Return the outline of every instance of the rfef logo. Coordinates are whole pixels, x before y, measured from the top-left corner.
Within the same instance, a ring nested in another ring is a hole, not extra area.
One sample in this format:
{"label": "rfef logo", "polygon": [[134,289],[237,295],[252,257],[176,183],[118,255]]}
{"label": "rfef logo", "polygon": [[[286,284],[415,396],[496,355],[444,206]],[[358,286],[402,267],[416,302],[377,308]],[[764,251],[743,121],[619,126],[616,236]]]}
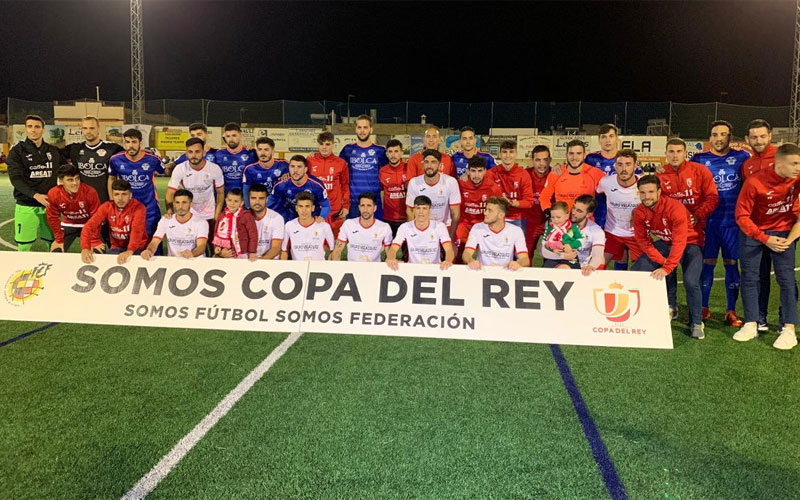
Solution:
{"label": "rfef logo", "polygon": [[640,307],[640,294],[638,289],[625,290],[622,284],[616,283],[612,283],[605,289],[594,289],[594,305],[596,310],[610,321],[615,322],[622,322],[626,321],[637,314]]}
{"label": "rfef logo", "polygon": [[16,271],[8,280],[6,286],[6,300],[13,305],[22,305],[28,300],[38,295],[43,288],[43,278],[53,265],[42,263],[31,269]]}

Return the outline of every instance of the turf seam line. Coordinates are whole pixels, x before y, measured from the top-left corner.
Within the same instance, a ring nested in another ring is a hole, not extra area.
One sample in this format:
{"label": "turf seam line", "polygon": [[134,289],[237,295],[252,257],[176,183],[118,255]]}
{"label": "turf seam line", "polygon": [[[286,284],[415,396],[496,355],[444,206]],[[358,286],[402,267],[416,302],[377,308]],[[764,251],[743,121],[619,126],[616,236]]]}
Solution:
{"label": "turf seam line", "polygon": [[628,500],[626,490],[614,466],[613,462],[582,396],[569,366],[559,345],[551,344],[550,348],[566,389],[569,395],[584,432],[585,437],[590,447],[595,461],[602,475],[607,490],[612,500]]}
{"label": "turf seam line", "polygon": [[45,325],[21,334],[17,336],[7,340],[0,342],[0,347],[3,347],[7,345],[35,334],[53,327],[59,324],[58,322],[52,322]]}
{"label": "turf seam line", "polygon": [[275,363],[301,336],[302,332],[293,332],[279,345],[231,391],[222,399],[212,411],[208,414],[187,434],[146,474],[123,496],[122,500],[141,500],[154,490],[158,485],[180,461],[230,410]]}

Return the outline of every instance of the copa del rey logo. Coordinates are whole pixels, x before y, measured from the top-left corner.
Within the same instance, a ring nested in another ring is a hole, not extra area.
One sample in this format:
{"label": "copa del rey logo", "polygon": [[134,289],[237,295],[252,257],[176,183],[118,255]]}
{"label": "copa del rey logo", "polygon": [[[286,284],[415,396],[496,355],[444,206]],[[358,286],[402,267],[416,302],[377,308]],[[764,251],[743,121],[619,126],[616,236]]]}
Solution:
{"label": "copa del rey logo", "polygon": [[633,289],[625,290],[622,284],[616,283],[612,283],[606,288],[600,288],[594,289],[594,306],[596,310],[608,320],[617,323],[627,321],[638,313],[640,306],[640,294],[638,289]]}

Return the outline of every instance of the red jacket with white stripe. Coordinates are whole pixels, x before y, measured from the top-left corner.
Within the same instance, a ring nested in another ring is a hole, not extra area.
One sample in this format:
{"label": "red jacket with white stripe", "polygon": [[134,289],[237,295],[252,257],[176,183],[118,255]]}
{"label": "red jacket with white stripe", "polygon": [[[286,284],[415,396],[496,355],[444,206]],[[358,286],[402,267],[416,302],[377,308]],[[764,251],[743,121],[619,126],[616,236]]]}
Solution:
{"label": "red jacket with white stripe", "polygon": [[[74,195],[68,193],[62,184],[50,189],[47,194],[49,205],[46,210],[48,223],[52,230],[57,243],[63,243],[64,234],[61,226],[82,228],[100,206],[99,198],[96,190],[87,184],[80,182],[78,190]],[[99,238],[93,246],[100,243]]]}

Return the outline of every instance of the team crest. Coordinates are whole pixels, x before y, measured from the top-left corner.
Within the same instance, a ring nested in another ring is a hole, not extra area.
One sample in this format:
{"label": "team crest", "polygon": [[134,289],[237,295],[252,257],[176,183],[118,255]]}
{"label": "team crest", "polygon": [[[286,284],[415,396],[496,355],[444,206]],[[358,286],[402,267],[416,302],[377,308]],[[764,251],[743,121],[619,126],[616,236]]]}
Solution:
{"label": "team crest", "polygon": [[48,159],[48,160],[52,161],[52,153],[48,152],[47,151],[46,155]]}
{"label": "team crest", "polygon": [[107,153],[107,151],[106,150],[101,148],[97,150],[97,155],[101,157],[104,157]]}
{"label": "team crest", "polygon": [[693,183],[692,180],[692,178],[687,178],[686,181],[687,187],[691,188]]}
{"label": "team crest", "polygon": [[53,265],[42,263],[30,269],[22,270],[17,271],[10,276],[6,284],[6,300],[11,304],[17,306],[23,305],[27,301],[37,296],[44,287],[44,282],[43,278]]}
{"label": "team crest", "polygon": [[147,171],[149,170],[150,166],[148,163],[144,163],[142,166],[142,170],[146,172]]}
{"label": "team crest", "polygon": [[640,306],[640,295],[638,289],[625,290],[622,284],[616,283],[612,283],[605,289],[594,289],[594,306],[596,310],[610,321],[617,323],[627,321],[638,313]]}
{"label": "team crest", "polygon": [[79,207],[82,209],[86,208],[85,207],[85,202],[81,201],[79,201]]}
{"label": "team crest", "polygon": [[371,149],[369,149],[368,152],[369,156],[374,156],[375,154],[375,150]]}
{"label": "team crest", "polygon": [[334,167],[330,167],[329,172],[331,174],[333,174],[335,169]]}
{"label": "team crest", "polygon": [[736,163],[736,159],[734,157],[730,157],[726,159],[726,163],[730,166],[732,166]]}
{"label": "team crest", "polygon": [[247,161],[248,157],[248,155],[241,155],[241,159],[244,161]]}

